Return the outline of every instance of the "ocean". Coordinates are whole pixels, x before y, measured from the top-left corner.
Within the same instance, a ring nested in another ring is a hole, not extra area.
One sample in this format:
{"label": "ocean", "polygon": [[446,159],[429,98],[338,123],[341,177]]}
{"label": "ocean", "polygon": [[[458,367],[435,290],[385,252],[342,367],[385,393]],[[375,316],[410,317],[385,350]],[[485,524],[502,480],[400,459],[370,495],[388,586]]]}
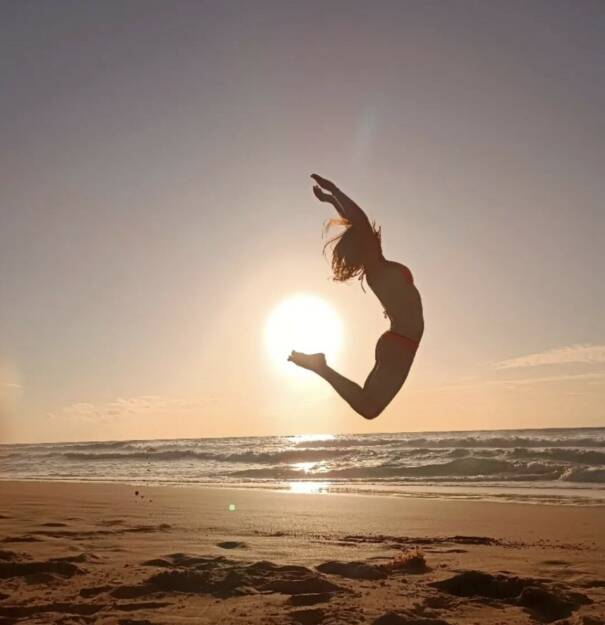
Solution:
{"label": "ocean", "polygon": [[278,489],[299,493],[354,493],[565,504],[570,505],[605,505],[605,428],[524,430],[286,436],[30,444],[0,444],[0,479],[119,482],[141,485],[211,486]]}

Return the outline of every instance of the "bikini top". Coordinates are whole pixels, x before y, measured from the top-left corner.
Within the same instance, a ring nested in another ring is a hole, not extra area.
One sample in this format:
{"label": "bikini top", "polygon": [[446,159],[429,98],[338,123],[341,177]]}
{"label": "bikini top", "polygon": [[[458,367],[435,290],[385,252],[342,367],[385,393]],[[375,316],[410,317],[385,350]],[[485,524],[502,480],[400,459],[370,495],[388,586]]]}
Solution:
{"label": "bikini top", "polygon": [[414,281],[413,276],[410,270],[405,266],[399,263],[396,263],[397,265],[400,269],[405,278],[409,283],[413,285]]}

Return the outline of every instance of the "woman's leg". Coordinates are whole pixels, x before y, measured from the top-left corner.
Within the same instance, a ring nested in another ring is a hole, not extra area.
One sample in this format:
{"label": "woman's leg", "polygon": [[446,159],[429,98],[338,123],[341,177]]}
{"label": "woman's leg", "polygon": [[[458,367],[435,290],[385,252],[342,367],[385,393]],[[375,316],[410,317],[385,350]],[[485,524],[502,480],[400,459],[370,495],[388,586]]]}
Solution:
{"label": "woman's leg", "polygon": [[374,419],[382,412],[395,396],[405,381],[414,358],[414,354],[402,348],[397,350],[395,354],[385,354],[385,358],[378,360],[366,380],[363,387],[343,376],[327,365],[323,354],[308,355],[293,351],[289,360],[302,367],[312,370],[328,382],[345,401],[357,412],[366,419]]}

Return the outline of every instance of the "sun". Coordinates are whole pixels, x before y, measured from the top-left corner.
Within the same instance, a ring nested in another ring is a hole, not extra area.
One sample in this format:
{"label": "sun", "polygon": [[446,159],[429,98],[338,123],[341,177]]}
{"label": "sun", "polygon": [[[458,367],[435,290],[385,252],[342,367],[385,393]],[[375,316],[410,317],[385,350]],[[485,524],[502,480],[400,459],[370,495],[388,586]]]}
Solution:
{"label": "sun", "polygon": [[312,294],[300,293],[288,297],[282,301],[272,310],[267,319],[264,336],[266,348],[272,361],[281,371],[296,374],[300,369],[286,360],[292,350],[308,353],[324,352],[329,362],[334,360],[340,348],[342,337],[342,329],[340,320],[334,309],[322,298]]}

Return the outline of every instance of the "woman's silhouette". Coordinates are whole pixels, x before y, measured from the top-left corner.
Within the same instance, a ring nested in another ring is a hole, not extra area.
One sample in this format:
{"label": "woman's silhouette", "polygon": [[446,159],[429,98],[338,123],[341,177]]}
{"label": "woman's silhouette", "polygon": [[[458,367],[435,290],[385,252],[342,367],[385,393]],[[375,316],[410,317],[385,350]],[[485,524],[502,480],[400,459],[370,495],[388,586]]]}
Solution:
{"label": "woman's silhouette", "polygon": [[385,259],[382,253],[380,229],[370,222],[363,210],[330,181],[314,173],[311,177],[318,183],[313,188],[315,196],[321,201],[332,204],[342,219],[336,222],[346,226],[345,232],[328,243],[335,242],[332,254],[332,267],[335,281],[346,281],[356,276],[361,280],[365,277],[368,284],[381,303],[391,323],[390,329],[381,335],[375,348],[375,364],[362,387],[341,375],[327,365],[324,353],[308,354],[292,351],[289,360],[299,366],[313,371],[329,382],[342,398],[346,400],[354,410],[368,420],[378,416],[392,400],[405,382],[415,356],[424,328],[422,305],[419,293],[414,284],[410,270],[402,264]]}

